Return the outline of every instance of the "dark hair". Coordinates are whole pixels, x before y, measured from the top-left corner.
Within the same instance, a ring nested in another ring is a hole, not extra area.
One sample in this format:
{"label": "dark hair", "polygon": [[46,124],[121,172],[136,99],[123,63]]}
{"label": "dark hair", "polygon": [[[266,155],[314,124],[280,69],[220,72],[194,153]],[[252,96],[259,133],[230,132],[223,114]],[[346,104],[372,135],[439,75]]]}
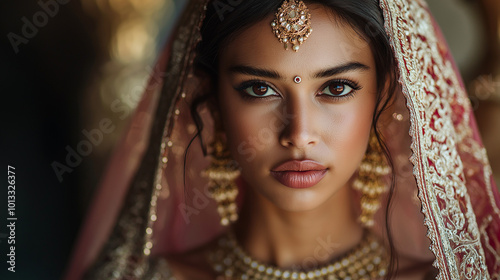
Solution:
{"label": "dark hair", "polygon": [[[194,101],[191,108],[191,113],[199,131],[195,137],[199,136],[203,128],[203,124],[197,110],[199,105],[216,96],[219,55],[230,40],[246,28],[264,19],[275,12],[284,0],[227,0],[225,1],[210,1],[207,7],[206,16],[201,28],[201,40],[197,47],[197,56],[195,60],[195,70],[210,76],[214,87],[208,94],[198,96]],[[342,23],[350,25],[370,46],[376,63],[377,87],[377,93],[376,106],[373,118],[373,129],[392,170],[393,164],[389,152],[377,128],[377,124],[382,113],[389,105],[392,100],[397,84],[394,56],[384,28],[384,22],[382,12],[379,6],[378,0],[325,0],[321,1],[303,1],[309,4],[314,3],[330,8]],[[388,237],[391,257],[389,267],[389,272],[386,278],[389,279],[393,277],[393,273],[397,268],[397,256],[393,245],[389,223],[390,207],[394,190],[395,178],[393,173],[389,193],[389,197],[386,209],[386,229]]]}

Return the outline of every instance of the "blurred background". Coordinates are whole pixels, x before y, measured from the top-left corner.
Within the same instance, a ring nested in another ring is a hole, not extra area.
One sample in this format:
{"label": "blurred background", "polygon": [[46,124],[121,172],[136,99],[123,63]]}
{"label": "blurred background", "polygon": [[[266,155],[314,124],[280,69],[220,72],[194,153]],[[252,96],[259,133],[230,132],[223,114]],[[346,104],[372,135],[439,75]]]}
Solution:
{"label": "blurred background", "polygon": [[[1,110],[0,167],[6,169],[8,165],[16,167],[16,273],[6,271],[7,229],[0,226],[0,279],[60,279],[70,255],[73,243],[89,202],[115,144],[140,98],[153,65],[185,1],[181,0],[42,0],[38,1],[3,1],[0,5],[0,91],[2,95]],[[445,34],[466,83],[496,178],[500,182],[500,2],[496,0],[427,0]],[[109,120],[115,129],[110,133],[101,133],[102,137],[96,137],[102,120]],[[86,152],[84,156],[76,157],[73,152],[78,149]],[[0,212],[0,221],[6,221],[6,212],[3,208]],[[2,192],[2,201],[6,201],[6,187]],[[81,143],[94,141],[89,147]]]}

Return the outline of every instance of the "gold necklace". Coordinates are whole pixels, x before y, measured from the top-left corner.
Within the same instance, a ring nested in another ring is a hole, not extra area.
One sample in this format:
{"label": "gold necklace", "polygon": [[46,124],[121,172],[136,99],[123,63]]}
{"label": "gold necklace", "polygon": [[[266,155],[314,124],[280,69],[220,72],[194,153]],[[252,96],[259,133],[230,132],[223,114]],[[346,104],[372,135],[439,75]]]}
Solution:
{"label": "gold necklace", "polygon": [[355,280],[380,278],[386,275],[388,260],[387,252],[374,235],[366,231],[359,245],[346,254],[323,266],[310,270],[301,270],[283,269],[276,267],[267,265],[253,259],[239,246],[233,233],[231,231],[219,238],[217,248],[209,253],[209,260],[215,272],[224,279],[258,280],[276,280],[280,279],[301,280],[335,280],[339,279],[350,280]]}

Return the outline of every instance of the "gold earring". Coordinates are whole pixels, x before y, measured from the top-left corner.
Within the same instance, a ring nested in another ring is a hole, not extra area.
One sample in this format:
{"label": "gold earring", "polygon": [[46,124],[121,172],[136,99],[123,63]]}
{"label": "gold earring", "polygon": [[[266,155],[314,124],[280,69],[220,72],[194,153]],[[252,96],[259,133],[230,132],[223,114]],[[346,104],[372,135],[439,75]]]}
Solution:
{"label": "gold earring", "polygon": [[380,207],[380,196],[388,189],[382,177],[390,173],[390,168],[387,164],[380,145],[374,133],[372,133],[369,142],[369,146],[359,168],[359,175],[353,183],[353,188],[361,192],[361,214],[358,220],[366,227],[371,227],[374,223],[374,215]]}
{"label": "gold earring", "polygon": [[230,153],[222,139],[221,135],[217,133],[215,141],[211,145],[213,149],[212,161],[209,167],[203,171],[203,176],[209,178],[209,192],[211,196],[217,203],[217,209],[221,218],[220,222],[224,227],[236,221],[238,217],[236,202],[236,198],[238,193],[238,189],[235,180],[240,174],[240,170],[235,161],[231,158]]}

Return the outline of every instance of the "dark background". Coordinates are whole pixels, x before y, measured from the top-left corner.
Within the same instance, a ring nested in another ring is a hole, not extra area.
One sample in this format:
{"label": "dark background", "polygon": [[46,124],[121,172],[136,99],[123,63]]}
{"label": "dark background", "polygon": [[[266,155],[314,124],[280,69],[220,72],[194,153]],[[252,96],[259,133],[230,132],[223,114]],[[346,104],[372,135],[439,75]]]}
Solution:
{"label": "dark background", "polygon": [[[73,244],[92,195],[112,149],[113,145],[102,145],[96,148],[69,172],[63,173],[60,181],[52,165],[56,162],[66,165],[67,148],[76,149],[79,143],[86,139],[82,134],[82,129],[92,130],[97,127],[87,116],[99,115],[102,108],[89,106],[88,98],[97,95],[95,87],[88,86],[103,78],[99,68],[112,60],[109,51],[112,35],[116,30],[120,19],[118,15],[104,12],[92,14],[85,10],[80,0],[51,0],[59,6],[57,13],[51,17],[35,32],[29,30],[33,35],[18,46],[17,52],[9,39],[9,34],[14,33],[23,37],[24,17],[33,24],[35,19],[43,24],[44,18],[33,19],[43,8],[35,1],[1,1],[0,6],[0,85],[1,101],[0,118],[1,122],[0,141],[0,194],[0,279],[45,280],[60,279],[69,260]],[[16,273],[7,271],[7,254],[9,250],[7,220],[7,165],[15,167],[16,204],[15,209],[16,224],[15,235]],[[171,13],[166,13],[167,18],[162,21],[156,44],[162,45],[174,18]],[[172,8],[178,9],[183,1],[155,0],[176,3]],[[105,139],[113,143],[114,139]]]}
{"label": "dark background", "polygon": [[[2,1],[0,11],[0,69],[1,115],[0,160],[1,177],[0,244],[0,279],[58,279],[66,262],[82,216],[82,209],[78,195],[79,182],[83,175],[83,168],[75,168],[71,174],[65,174],[61,183],[56,176],[50,164],[55,160],[63,160],[66,153],[64,149],[67,145],[74,146],[78,139],[77,132],[81,125],[80,117],[82,113],[79,103],[84,93],[81,89],[89,77],[89,72],[100,62],[99,51],[93,36],[94,25],[92,21],[82,13],[77,0],[60,7],[58,15],[50,19],[47,25],[39,29],[35,36],[26,44],[21,44],[17,55],[6,36],[10,31],[21,35],[22,17],[30,18],[41,9],[35,1],[20,3],[16,1]],[[7,165],[15,166],[16,186],[16,273],[7,272],[6,256],[7,252],[6,226],[7,190]]]}

